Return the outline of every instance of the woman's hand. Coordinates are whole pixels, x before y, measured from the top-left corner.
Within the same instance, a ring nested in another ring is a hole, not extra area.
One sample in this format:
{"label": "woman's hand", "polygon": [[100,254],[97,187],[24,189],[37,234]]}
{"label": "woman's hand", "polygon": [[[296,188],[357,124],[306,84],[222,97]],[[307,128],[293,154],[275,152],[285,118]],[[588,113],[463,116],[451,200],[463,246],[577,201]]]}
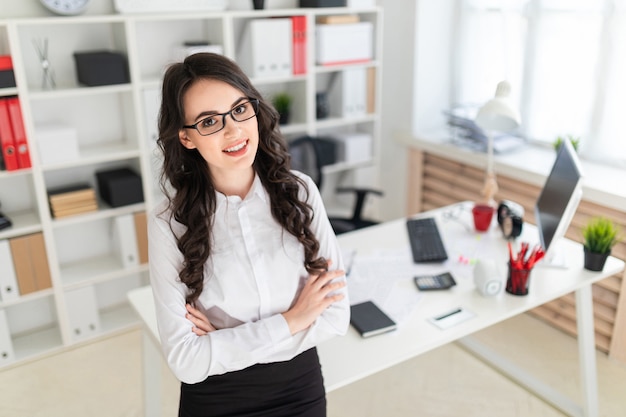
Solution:
{"label": "woman's hand", "polygon": [[188,303],[186,306],[187,311],[186,318],[191,321],[195,326],[191,329],[196,335],[201,336],[205,335],[212,331],[216,330],[214,326],[210,322],[206,316],[199,310],[195,308]]}
{"label": "woman's hand", "polygon": [[311,275],[307,280],[293,307],[283,314],[289,326],[292,335],[307,328],[332,304],[343,299],[345,294],[340,294],[328,295],[346,286],[345,281],[332,283],[332,280],[346,274],[343,270],[325,271],[318,275]]}

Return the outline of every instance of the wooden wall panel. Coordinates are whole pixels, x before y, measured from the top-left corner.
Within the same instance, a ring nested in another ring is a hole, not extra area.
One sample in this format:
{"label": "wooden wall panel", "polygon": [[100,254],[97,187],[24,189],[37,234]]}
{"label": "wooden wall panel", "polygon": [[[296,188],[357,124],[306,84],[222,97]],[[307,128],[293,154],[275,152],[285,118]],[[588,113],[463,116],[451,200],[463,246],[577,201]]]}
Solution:
{"label": "wooden wall panel", "polygon": [[[421,188],[416,195],[421,199],[418,203],[414,201],[409,207],[409,214],[436,208],[466,200],[477,200],[481,195],[485,174],[484,170],[414,149],[409,157],[410,165],[417,161],[419,165],[413,165],[409,182],[409,189]],[[597,349],[610,355],[620,361],[626,363],[626,294],[626,282],[622,274],[618,274],[592,285],[594,312],[594,323]],[[523,221],[535,224],[534,205],[542,187],[497,174],[499,190],[495,197],[496,201],[510,200],[523,205],[525,212]],[[575,298],[572,293],[532,310],[529,313],[549,323],[560,330],[575,336],[577,332],[575,311],[576,307]],[[626,213],[596,204],[583,199],[566,233],[567,237],[575,241],[582,242],[582,228],[590,217],[602,215],[615,221],[626,231]],[[621,241],[614,248],[612,254],[621,259],[626,259],[626,242]]]}

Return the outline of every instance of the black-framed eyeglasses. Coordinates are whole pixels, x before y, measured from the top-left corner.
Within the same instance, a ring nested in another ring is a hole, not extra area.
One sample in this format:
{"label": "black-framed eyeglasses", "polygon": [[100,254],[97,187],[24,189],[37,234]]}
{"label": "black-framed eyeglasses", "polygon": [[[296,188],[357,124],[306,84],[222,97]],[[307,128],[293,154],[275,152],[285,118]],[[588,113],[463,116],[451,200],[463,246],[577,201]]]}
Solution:
{"label": "black-framed eyeglasses", "polygon": [[183,128],[192,128],[198,131],[199,134],[203,136],[207,136],[218,132],[225,127],[226,116],[230,115],[233,120],[237,122],[243,122],[256,116],[258,111],[259,99],[249,99],[249,100],[238,104],[229,111],[224,113],[216,113],[201,120],[192,125],[184,125]]}

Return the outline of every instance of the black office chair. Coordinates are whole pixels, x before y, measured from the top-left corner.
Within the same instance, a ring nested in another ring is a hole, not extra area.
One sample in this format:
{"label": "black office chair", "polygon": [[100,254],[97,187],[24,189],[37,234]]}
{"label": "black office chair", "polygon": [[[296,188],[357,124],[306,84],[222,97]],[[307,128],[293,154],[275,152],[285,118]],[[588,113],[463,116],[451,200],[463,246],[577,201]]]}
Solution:
{"label": "black office chair", "polygon": [[[291,167],[310,176],[320,190],[324,182],[322,170],[323,166],[335,163],[335,157],[334,153],[335,145],[334,141],[330,138],[304,136],[293,140],[289,144],[289,149],[291,156]],[[377,224],[377,222],[361,218],[366,196],[370,193],[381,196],[383,195],[381,191],[369,188],[341,187],[336,189],[336,193],[355,193],[356,197],[355,205],[352,213],[352,217],[347,218],[328,216],[336,235],[343,233]]]}

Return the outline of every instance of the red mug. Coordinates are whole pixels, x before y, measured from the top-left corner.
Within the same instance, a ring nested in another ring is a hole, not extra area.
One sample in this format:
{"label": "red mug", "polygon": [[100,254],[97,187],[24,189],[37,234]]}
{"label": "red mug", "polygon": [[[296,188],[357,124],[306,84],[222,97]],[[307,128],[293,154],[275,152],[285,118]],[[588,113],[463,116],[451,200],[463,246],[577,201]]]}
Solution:
{"label": "red mug", "polygon": [[494,212],[495,211],[493,206],[485,204],[476,204],[472,209],[472,211],[475,229],[480,232],[484,232],[488,230],[492,220]]}

